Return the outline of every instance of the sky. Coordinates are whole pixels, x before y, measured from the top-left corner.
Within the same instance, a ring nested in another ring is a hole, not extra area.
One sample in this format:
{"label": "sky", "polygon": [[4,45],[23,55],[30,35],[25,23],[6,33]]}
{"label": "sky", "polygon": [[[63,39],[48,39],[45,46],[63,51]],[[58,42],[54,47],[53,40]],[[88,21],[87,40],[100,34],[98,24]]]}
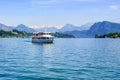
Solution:
{"label": "sky", "polygon": [[0,23],[2,23],[8,25],[15,26],[19,24],[24,24],[33,28],[38,28],[46,26],[55,26],[59,28],[60,27],[66,24],[71,24],[80,26],[81,25],[92,22],[105,21],[117,22],[120,23],[120,0],[0,0]]}

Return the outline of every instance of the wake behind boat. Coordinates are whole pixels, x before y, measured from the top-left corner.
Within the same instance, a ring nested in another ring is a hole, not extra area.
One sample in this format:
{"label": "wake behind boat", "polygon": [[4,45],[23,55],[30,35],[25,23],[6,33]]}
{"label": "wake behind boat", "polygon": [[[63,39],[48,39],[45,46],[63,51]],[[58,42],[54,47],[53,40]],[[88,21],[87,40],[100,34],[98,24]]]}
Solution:
{"label": "wake behind boat", "polygon": [[43,43],[52,43],[54,40],[54,35],[53,37],[51,32],[35,32],[34,34],[33,32],[32,41],[32,42]]}

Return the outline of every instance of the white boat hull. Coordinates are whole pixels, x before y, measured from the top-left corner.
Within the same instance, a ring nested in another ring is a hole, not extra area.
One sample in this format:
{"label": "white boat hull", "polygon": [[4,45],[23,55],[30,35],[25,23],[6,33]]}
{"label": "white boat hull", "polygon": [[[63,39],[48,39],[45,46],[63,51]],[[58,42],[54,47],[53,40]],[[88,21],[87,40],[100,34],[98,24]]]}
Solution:
{"label": "white boat hull", "polygon": [[53,43],[53,40],[51,39],[46,40],[42,39],[41,40],[37,39],[32,39],[32,42],[35,43]]}

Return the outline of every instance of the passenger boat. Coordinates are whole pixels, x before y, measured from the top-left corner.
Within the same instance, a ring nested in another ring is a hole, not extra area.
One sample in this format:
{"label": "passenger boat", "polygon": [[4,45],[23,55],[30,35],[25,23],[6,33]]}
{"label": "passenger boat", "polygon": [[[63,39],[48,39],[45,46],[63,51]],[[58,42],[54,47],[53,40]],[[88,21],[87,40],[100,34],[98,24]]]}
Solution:
{"label": "passenger boat", "polygon": [[32,41],[32,42],[41,43],[53,43],[54,39],[54,35],[53,37],[51,32],[35,32],[34,34],[33,32]]}

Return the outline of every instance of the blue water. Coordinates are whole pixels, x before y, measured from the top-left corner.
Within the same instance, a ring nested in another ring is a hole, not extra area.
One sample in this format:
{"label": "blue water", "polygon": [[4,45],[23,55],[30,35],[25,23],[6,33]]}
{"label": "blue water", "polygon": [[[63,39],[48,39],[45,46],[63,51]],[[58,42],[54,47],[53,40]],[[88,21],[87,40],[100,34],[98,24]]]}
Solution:
{"label": "blue water", "polygon": [[15,38],[1,38],[0,41],[0,80],[120,80],[120,39],[104,39],[84,38],[79,38],[55,39],[54,43],[52,44],[39,44],[31,43],[29,39]]}

